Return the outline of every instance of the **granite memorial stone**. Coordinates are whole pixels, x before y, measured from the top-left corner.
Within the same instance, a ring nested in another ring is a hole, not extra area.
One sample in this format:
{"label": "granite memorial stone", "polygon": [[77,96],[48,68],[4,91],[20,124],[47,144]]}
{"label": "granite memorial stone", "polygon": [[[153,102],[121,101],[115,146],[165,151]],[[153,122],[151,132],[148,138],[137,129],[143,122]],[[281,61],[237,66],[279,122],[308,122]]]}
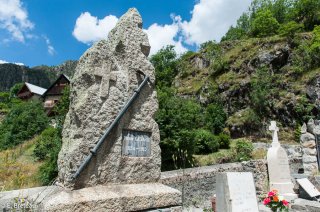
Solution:
{"label": "granite memorial stone", "polygon": [[[63,142],[58,161],[59,175],[59,183],[65,187],[76,189],[110,183],[138,183],[157,182],[160,177],[160,168],[161,160],[159,143],[160,139],[158,126],[153,117],[158,108],[157,95],[155,88],[155,70],[148,58],[150,47],[147,35],[142,29],[142,18],[136,9],[131,9],[123,16],[119,20],[115,28],[111,30],[107,38],[96,43],[82,55],[77,66],[71,85],[70,106],[63,128]],[[106,137],[100,147],[78,177],[72,179],[104,133],[108,129],[130,99],[137,91],[139,86],[148,75],[148,83],[140,90],[139,95],[128,108],[116,125]]]}

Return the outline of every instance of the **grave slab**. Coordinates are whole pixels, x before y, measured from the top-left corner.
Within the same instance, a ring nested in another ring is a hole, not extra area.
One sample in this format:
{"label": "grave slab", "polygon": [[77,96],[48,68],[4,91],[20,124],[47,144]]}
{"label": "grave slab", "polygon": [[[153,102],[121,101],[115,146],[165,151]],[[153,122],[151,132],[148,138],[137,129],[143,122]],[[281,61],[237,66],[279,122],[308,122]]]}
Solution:
{"label": "grave slab", "polygon": [[230,212],[259,212],[257,200],[255,187],[252,173],[248,172],[227,172],[223,173],[219,173],[217,176],[216,187],[216,203],[217,211]]}
{"label": "grave slab", "polygon": [[303,179],[297,179],[297,181],[299,184],[307,193],[310,197],[315,197],[320,196],[320,193],[316,187],[306,178],[301,178]]}

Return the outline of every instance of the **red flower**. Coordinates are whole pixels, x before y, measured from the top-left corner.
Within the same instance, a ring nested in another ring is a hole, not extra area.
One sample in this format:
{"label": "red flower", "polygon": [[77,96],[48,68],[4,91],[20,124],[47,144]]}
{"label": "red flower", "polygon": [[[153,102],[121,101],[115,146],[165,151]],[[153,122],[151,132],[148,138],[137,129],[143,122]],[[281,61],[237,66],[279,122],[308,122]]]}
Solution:
{"label": "red flower", "polygon": [[265,205],[267,205],[271,202],[270,198],[265,198],[263,201],[264,206]]}
{"label": "red flower", "polygon": [[272,196],[276,195],[276,193],[273,189],[272,191],[268,192],[268,197],[272,197]]}
{"label": "red flower", "polygon": [[284,206],[288,206],[289,204],[286,200],[282,200],[282,202]]}

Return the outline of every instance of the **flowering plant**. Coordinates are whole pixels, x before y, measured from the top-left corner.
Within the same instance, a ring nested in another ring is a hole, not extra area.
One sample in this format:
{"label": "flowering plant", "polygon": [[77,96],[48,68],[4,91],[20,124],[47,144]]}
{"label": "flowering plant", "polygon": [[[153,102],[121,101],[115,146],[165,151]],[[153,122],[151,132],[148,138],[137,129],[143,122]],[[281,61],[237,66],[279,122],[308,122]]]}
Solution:
{"label": "flowering plant", "polygon": [[277,190],[273,190],[269,192],[268,191],[268,196],[263,200],[263,204],[270,208],[273,212],[277,212],[278,211],[283,212],[283,211],[287,212],[289,207],[289,205],[288,201],[284,200],[283,197],[278,195],[278,191]]}

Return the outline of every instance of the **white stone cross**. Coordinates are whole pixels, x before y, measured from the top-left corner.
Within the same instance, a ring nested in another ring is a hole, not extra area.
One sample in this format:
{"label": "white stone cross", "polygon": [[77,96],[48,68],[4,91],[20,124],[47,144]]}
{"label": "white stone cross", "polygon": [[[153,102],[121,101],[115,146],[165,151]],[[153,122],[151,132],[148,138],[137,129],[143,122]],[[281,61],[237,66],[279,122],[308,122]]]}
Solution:
{"label": "white stone cross", "polygon": [[269,130],[272,131],[272,146],[276,146],[280,145],[278,139],[278,133],[279,129],[276,125],[276,121],[271,121],[271,125],[269,126]]}

